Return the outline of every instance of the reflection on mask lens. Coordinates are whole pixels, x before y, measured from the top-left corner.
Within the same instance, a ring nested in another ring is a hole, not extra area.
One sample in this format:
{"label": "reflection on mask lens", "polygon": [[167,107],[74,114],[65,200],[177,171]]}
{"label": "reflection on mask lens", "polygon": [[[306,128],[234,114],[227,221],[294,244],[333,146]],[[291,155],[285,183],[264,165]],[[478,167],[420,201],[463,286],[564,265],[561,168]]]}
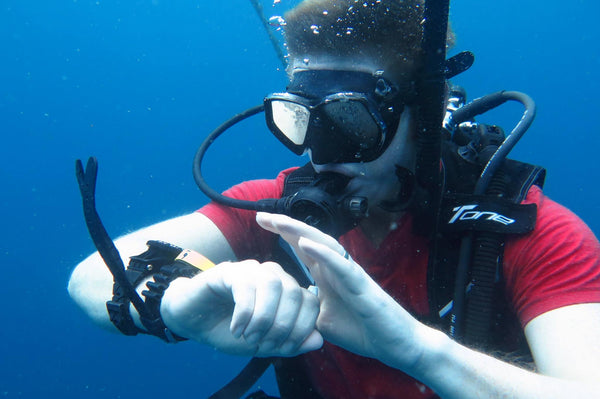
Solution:
{"label": "reflection on mask lens", "polygon": [[279,130],[284,133],[286,137],[296,145],[300,145],[304,143],[310,118],[310,111],[302,105],[287,101],[273,101],[272,103],[273,121]]}

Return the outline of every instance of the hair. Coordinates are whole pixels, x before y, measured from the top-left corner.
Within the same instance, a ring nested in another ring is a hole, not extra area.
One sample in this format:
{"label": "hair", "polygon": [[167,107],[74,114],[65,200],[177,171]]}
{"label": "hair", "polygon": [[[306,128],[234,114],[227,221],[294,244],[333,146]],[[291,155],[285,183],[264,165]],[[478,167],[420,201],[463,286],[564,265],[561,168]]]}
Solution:
{"label": "hair", "polygon": [[[286,24],[285,31],[290,60],[290,75],[298,65],[314,63],[330,63],[344,67],[382,70],[386,76],[395,81],[410,78],[421,62],[422,49],[424,0],[305,0],[285,15]],[[453,36],[449,28],[449,43],[453,42]]]}

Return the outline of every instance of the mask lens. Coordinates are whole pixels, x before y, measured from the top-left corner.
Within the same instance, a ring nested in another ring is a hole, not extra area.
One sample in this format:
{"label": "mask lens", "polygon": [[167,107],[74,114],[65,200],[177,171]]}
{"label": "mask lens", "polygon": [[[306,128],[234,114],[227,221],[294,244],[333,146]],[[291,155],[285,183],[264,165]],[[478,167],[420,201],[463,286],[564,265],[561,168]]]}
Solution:
{"label": "mask lens", "polygon": [[354,147],[358,152],[362,150],[373,148],[379,144],[381,139],[381,132],[377,123],[369,111],[363,103],[359,101],[341,100],[323,104],[322,109],[323,114],[328,121],[332,130],[336,131],[345,143],[339,143],[346,147]]}
{"label": "mask lens", "polygon": [[379,112],[379,104],[372,102],[368,96],[362,93],[342,92],[315,98],[307,97],[293,93],[278,93],[268,96],[265,100],[265,112],[268,126],[274,135],[295,154],[301,155],[310,149],[312,161],[316,163],[368,162],[374,159],[381,153],[386,139],[386,124]]}
{"label": "mask lens", "polygon": [[272,115],[273,122],[277,129],[295,145],[301,145],[304,143],[310,119],[310,112],[305,106],[288,101],[279,100],[271,102],[272,111],[273,117]]}

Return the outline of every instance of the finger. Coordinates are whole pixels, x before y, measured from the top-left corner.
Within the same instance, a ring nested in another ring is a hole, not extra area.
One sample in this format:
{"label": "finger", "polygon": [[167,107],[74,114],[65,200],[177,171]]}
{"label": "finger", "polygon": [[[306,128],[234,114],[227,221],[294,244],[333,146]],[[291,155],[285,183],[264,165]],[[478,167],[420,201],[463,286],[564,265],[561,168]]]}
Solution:
{"label": "finger", "polygon": [[[362,293],[365,288],[365,284],[369,284],[373,281],[362,268],[351,259],[342,255],[327,246],[304,237],[300,237],[298,245],[299,250],[312,261],[312,268],[319,268],[320,273],[325,273],[329,276],[329,285],[333,285],[346,291],[351,294],[356,295]],[[317,279],[317,286],[322,285]],[[314,273],[317,277],[319,273]]]}
{"label": "finger", "polygon": [[[315,349],[320,346],[318,341],[311,340],[307,341],[316,329],[316,323],[319,313],[319,302],[318,298],[307,290],[302,290],[303,301],[295,322],[290,332],[284,341],[280,346],[279,355],[286,356],[293,356],[306,351]],[[304,349],[299,349],[304,345]],[[316,347],[313,345],[319,345]]]}
{"label": "finger", "polygon": [[236,282],[231,285],[231,294],[233,298],[233,309],[230,326],[230,331],[235,338],[240,338],[247,328],[252,318],[254,311],[256,299],[256,287],[251,284],[244,284]]}
{"label": "finger", "polygon": [[283,289],[281,280],[276,276],[271,273],[259,273],[255,278],[255,300],[251,317],[243,333],[245,340],[250,344],[255,344],[262,340],[271,328],[275,320],[275,318],[280,302]]}
{"label": "finger", "polygon": [[[290,339],[290,336],[299,323],[306,323],[304,320],[300,321],[299,316],[305,306],[303,297],[310,294],[299,287],[295,280],[286,275],[281,277],[282,287],[283,287],[278,306],[271,327],[261,340],[261,347],[279,348],[286,340]],[[313,313],[318,313],[318,304],[315,308],[313,305]],[[314,320],[312,324],[308,329],[314,329]],[[303,336],[301,340],[305,338],[309,331]],[[291,339],[300,339],[295,336]],[[296,344],[299,345],[301,341]]]}
{"label": "finger", "polygon": [[322,232],[316,228],[300,221],[292,218],[285,215],[277,214],[257,213],[257,221],[260,223],[265,223],[265,228],[273,232],[289,236],[290,239],[296,239],[301,236],[307,237],[315,241],[321,242],[334,248],[340,246],[334,238]]}
{"label": "finger", "polygon": [[298,241],[301,236],[306,237],[314,241],[319,242],[327,246],[341,254],[345,253],[344,248],[332,237],[309,225],[284,215],[258,212],[256,219],[258,224],[267,230],[280,235],[291,245],[296,246]]}
{"label": "finger", "polygon": [[281,293],[281,284],[279,277],[273,271],[274,266],[281,270],[279,266],[273,263],[269,265],[262,265],[254,260],[247,260],[237,263],[224,263],[222,271],[222,281],[210,286],[217,295],[228,295],[232,297],[232,307],[230,331],[234,337],[239,338],[242,334],[246,337],[258,332],[258,334],[249,340],[254,344],[269,328],[278,305],[279,297]]}
{"label": "finger", "polygon": [[244,261],[243,264],[224,262],[190,279],[176,279],[174,284],[181,280],[189,283],[186,290],[181,292],[186,298],[192,317],[197,318],[196,322],[207,326],[215,323],[220,319],[228,322],[230,331],[235,338],[239,338],[252,317],[255,299],[254,284],[248,284],[249,277],[242,279],[232,277],[248,274],[247,269],[252,267],[251,263],[259,264],[255,261]]}
{"label": "finger", "polygon": [[275,227],[272,222],[272,216],[275,214],[263,212],[257,212],[256,216],[256,220],[259,225],[260,226],[264,229],[272,232],[278,234],[278,233],[275,229]]}
{"label": "finger", "polygon": [[324,339],[319,331],[313,330],[311,333],[296,350],[296,353],[291,356],[304,353],[319,349],[323,346]]}

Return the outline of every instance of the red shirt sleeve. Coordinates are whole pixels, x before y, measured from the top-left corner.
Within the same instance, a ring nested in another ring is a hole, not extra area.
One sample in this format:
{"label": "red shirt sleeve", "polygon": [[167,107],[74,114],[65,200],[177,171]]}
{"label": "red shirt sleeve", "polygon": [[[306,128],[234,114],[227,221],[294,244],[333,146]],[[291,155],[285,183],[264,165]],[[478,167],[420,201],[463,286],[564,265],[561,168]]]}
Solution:
{"label": "red shirt sleeve", "polygon": [[[256,212],[232,208],[212,202],[197,210],[212,220],[224,235],[238,259],[263,259],[272,249],[275,235],[261,228],[255,221]],[[274,180],[257,180],[244,182],[225,191],[224,195],[233,198],[252,201],[268,198],[281,198],[285,179],[295,168],[283,170]]]}
{"label": "red shirt sleeve", "polygon": [[600,243],[585,223],[569,210],[544,196],[540,188],[533,186],[523,203],[536,203],[539,208],[535,230],[524,236],[507,240],[504,261],[504,274],[507,286],[507,293],[523,327],[534,318],[543,313],[560,307],[577,304],[600,302]]}

